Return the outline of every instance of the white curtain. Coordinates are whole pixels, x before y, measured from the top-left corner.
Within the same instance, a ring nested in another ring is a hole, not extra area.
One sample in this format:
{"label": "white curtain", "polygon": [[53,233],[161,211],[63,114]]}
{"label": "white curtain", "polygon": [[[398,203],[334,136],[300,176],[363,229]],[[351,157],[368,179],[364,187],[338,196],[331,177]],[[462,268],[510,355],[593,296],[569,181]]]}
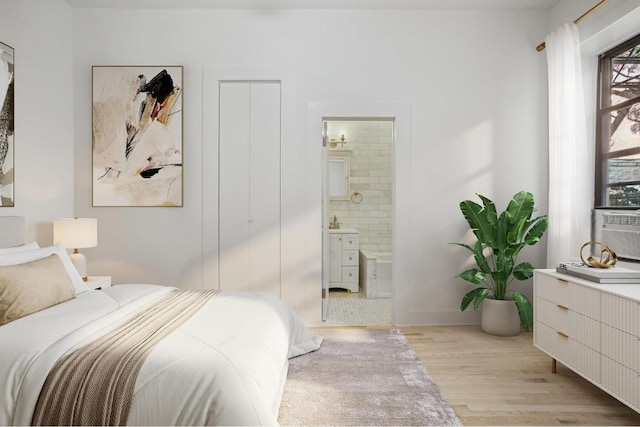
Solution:
{"label": "white curtain", "polygon": [[579,259],[579,251],[582,243],[590,240],[591,232],[591,212],[593,204],[593,144],[587,141],[586,132],[584,98],[579,36],[577,27],[573,24],[565,24],[547,36],[545,40],[548,70],[549,108],[549,192],[548,209],[549,227],[547,233],[548,244],[547,255],[547,268],[555,268],[560,261],[573,261]]}

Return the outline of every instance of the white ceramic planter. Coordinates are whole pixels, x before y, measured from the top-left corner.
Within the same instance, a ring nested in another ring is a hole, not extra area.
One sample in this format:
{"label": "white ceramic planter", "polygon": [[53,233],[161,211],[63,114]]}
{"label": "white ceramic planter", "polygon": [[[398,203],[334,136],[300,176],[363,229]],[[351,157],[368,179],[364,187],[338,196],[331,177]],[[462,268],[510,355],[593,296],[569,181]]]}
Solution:
{"label": "white ceramic planter", "polygon": [[481,329],[486,333],[499,336],[515,336],[521,333],[521,324],[516,305],[513,300],[497,300],[490,298],[484,298],[482,306],[481,325]]}

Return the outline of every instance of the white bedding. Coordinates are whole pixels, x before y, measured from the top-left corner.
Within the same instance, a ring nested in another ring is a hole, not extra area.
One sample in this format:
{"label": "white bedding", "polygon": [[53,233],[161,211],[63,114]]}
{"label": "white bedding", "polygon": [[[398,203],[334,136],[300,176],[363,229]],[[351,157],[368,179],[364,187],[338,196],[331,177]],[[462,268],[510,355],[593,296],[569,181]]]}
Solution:
{"label": "white bedding", "polygon": [[[319,348],[322,337],[311,336],[300,319],[279,299],[267,293],[221,292],[156,347],[148,357],[137,379],[128,425],[276,425],[279,406],[290,358]],[[176,288],[154,285],[118,285],[99,291],[86,292],[69,301],[17,320],[0,327],[0,425],[29,425],[40,391],[49,371],[58,358],[70,350],[103,334],[165,293]]]}

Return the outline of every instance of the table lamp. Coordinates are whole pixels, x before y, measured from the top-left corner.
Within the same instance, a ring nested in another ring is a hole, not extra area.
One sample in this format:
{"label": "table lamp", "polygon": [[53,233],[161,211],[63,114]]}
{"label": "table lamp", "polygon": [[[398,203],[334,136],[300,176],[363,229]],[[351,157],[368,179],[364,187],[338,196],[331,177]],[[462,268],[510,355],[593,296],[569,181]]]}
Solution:
{"label": "table lamp", "polygon": [[73,249],[73,253],[69,256],[72,262],[78,271],[83,280],[87,282],[87,266],[86,257],[77,250],[83,248],[97,247],[97,218],[81,218],[75,217],[73,218],[62,218],[54,220],[54,243],[62,243],[66,249]]}

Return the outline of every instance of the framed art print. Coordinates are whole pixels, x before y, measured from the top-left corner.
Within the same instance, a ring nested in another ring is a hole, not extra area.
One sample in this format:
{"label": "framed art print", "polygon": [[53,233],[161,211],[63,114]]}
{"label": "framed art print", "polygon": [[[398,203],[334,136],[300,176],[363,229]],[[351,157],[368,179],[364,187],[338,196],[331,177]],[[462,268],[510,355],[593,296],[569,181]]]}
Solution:
{"label": "framed art print", "polygon": [[12,207],[15,205],[14,200],[14,49],[0,41],[0,151],[0,206],[5,207]]}
{"label": "framed art print", "polygon": [[93,190],[93,206],[183,206],[182,123],[182,88],[183,66],[93,66],[92,72]]}

